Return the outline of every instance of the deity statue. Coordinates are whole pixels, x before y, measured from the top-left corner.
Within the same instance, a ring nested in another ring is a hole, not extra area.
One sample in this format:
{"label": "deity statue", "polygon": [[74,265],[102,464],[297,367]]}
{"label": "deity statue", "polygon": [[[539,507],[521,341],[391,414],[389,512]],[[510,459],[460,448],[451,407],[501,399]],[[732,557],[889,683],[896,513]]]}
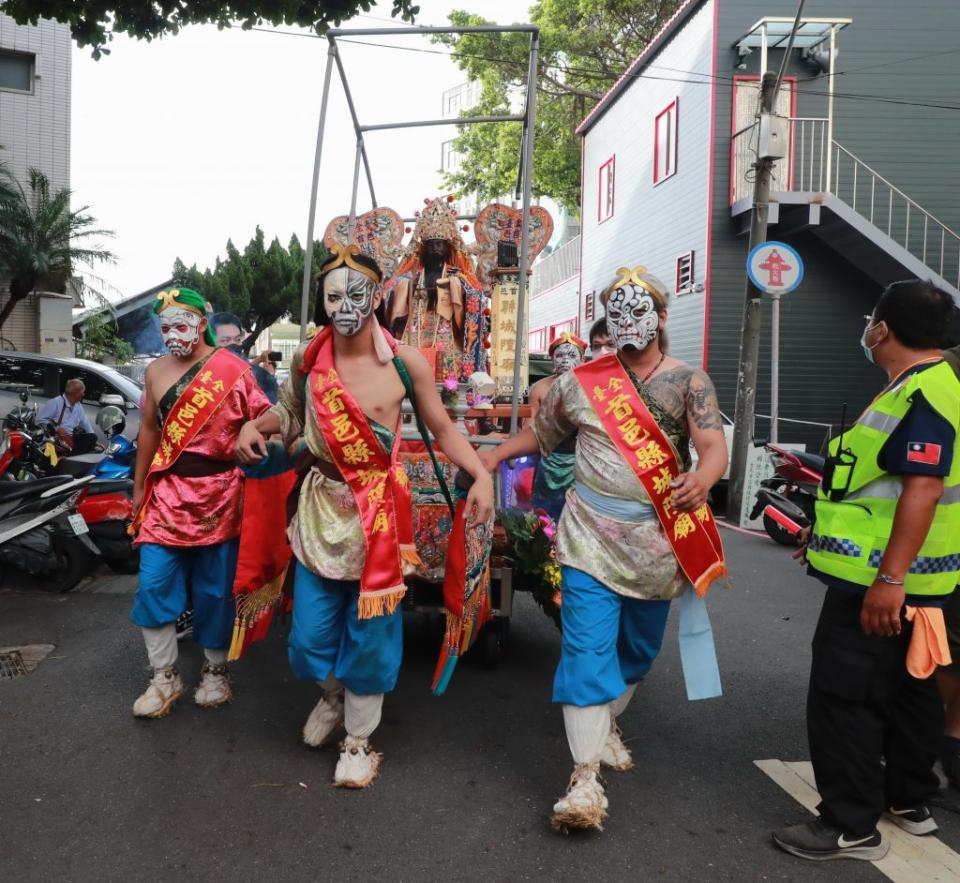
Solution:
{"label": "deity statue", "polygon": [[461,237],[455,211],[448,200],[438,199],[427,200],[426,207],[418,217],[406,255],[396,273],[383,287],[387,295],[386,326],[391,333],[405,344],[418,348],[434,368],[436,380],[441,381],[451,376],[465,382],[474,371],[483,370],[485,361],[482,337],[483,291]]}

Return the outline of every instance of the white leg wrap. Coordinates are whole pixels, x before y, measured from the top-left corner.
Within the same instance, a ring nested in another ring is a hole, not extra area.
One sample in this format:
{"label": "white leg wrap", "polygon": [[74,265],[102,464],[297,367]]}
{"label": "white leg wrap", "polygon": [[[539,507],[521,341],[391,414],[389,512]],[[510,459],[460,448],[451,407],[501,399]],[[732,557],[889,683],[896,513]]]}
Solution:
{"label": "white leg wrap", "polygon": [[176,664],[178,651],[175,624],[171,623],[157,628],[149,628],[143,627],[142,630],[149,662],[152,668],[159,670],[171,668]]}
{"label": "white leg wrap", "polygon": [[582,707],[563,705],[563,712],[565,727],[569,745],[573,759],[578,764],[589,764],[598,762],[604,747],[607,736],[610,730],[610,704]]}
{"label": "white leg wrap", "polygon": [[364,739],[369,738],[380,723],[384,694],[356,695],[346,688],[345,693],[345,728],[348,735]]}
{"label": "white leg wrap", "polygon": [[204,648],[204,652],[205,658],[209,661],[211,665],[220,665],[227,662],[228,650],[224,649],[216,649]]}
{"label": "white leg wrap", "polygon": [[637,683],[627,685],[627,688],[624,693],[610,703],[611,711],[614,718],[621,715],[631,700],[637,688]]}

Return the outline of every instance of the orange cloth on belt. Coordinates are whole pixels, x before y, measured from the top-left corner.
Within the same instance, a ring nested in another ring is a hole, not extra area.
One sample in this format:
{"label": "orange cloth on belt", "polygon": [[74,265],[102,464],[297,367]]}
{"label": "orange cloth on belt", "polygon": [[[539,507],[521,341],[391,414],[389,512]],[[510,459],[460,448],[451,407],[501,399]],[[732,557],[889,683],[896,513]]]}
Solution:
{"label": "orange cloth on belt", "polygon": [[913,631],[907,653],[906,664],[909,674],[920,679],[926,679],[935,671],[938,666],[950,664],[952,660],[948,644],[944,618],[942,609],[937,607],[920,607],[906,606],[906,620],[913,622]]}

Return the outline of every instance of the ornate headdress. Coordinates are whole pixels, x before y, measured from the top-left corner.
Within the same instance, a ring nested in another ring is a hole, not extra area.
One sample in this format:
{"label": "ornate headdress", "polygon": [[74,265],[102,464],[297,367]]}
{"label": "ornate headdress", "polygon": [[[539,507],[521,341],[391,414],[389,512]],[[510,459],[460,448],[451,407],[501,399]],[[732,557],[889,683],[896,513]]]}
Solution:
{"label": "ornate headdress", "polygon": [[455,250],[462,251],[465,247],[461,236],[456,209],[451,205],[452,197],[425,199],[426,207],[418,216],[408,248],[408,254],[418,250],[424,241],[431,240],[447,240]]}
{"label": "ornate headdress", "polygon": [[657,278],[648,272],[646,267],[641,264],[632,268],[624,267],[618,268],[616,272],[618,277],[608,288],[604,290],[600,298],[601,302],[605,307],[611,294],[616,290],[630,284],[635,285],[645,290],[654,300],[660,310],[666,309],[668,300],[665,287]]}
{"label": "ornate headdress", "polygon": [[[204,319],[208,318],[207,302],[203,296],[195,290],[187,288],[175,288],[161,291],[153,303],[153,312],[158,315],[165,310],[171,308],[183,309],[196,314]],[[208,321],[203,337],[207,344],[216,346],[216,338]]]}
{"label": "ornate headdress", "polygon": [[568,331],[564,331],[551,342],[548,349],[548,354],[552,357],[555,350],[562,344],[572,344],[580,351],[581,357],[587,349],[587,343],[575,335]]}
{"label": "ornate headdress", "polygon": [[359,246],[354,243],[347,245],[335,242],[328,247],[330,254],[326,261],[322,264],[320,272],[324,275],[341,266],[345,266],[362,274],[377,284],[381,281],[382,276],[380,270],[366,265],[356,259],[362,255],[367,260],[375,264],[374,260],[363,254]]}

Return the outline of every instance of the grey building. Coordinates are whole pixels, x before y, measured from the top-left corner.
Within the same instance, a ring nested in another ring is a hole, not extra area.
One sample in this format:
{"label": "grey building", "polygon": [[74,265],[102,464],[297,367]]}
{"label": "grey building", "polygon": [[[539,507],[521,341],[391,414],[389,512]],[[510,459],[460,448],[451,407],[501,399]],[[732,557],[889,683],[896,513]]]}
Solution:
{"label": "grey building", "polygon": [[[808,0],[797,46],[791,53],[777,111],[790,119],[787,154],[776,166],[768,237],[793,245],[806,262],[802,286],[781,301],[780,419],[803,421],[781,425],[780,437],[816,448],[838,423],[844,402],[852,419],[878,390],[884,377],[864,359],[859,343],[864,320],[886,283],[909,277],[931,278],[958,298],[960,283],[960,109],[956,89],[956,42],[960,32],[960,9],[955,0],[931,0],[912,6],[891,0]],[[733,415],[744,292],[758,80],[763,69],[778,69],[796,10],[795,0],[688,0],[579,127],[583,138],[581,259],[578,291],[563,290],[569,305],[553,307],[557,315],[576,314],[579,330],[585,334],[598,296],[621,266],[643,264],[662,278],[671,292],[670,345],[674,355],[706,368],[717,384],[723,410]],[[765,303],[757,413],[770,413],[770,308]],[[758,418],[757,435],[766,435],[768,421]]]}

